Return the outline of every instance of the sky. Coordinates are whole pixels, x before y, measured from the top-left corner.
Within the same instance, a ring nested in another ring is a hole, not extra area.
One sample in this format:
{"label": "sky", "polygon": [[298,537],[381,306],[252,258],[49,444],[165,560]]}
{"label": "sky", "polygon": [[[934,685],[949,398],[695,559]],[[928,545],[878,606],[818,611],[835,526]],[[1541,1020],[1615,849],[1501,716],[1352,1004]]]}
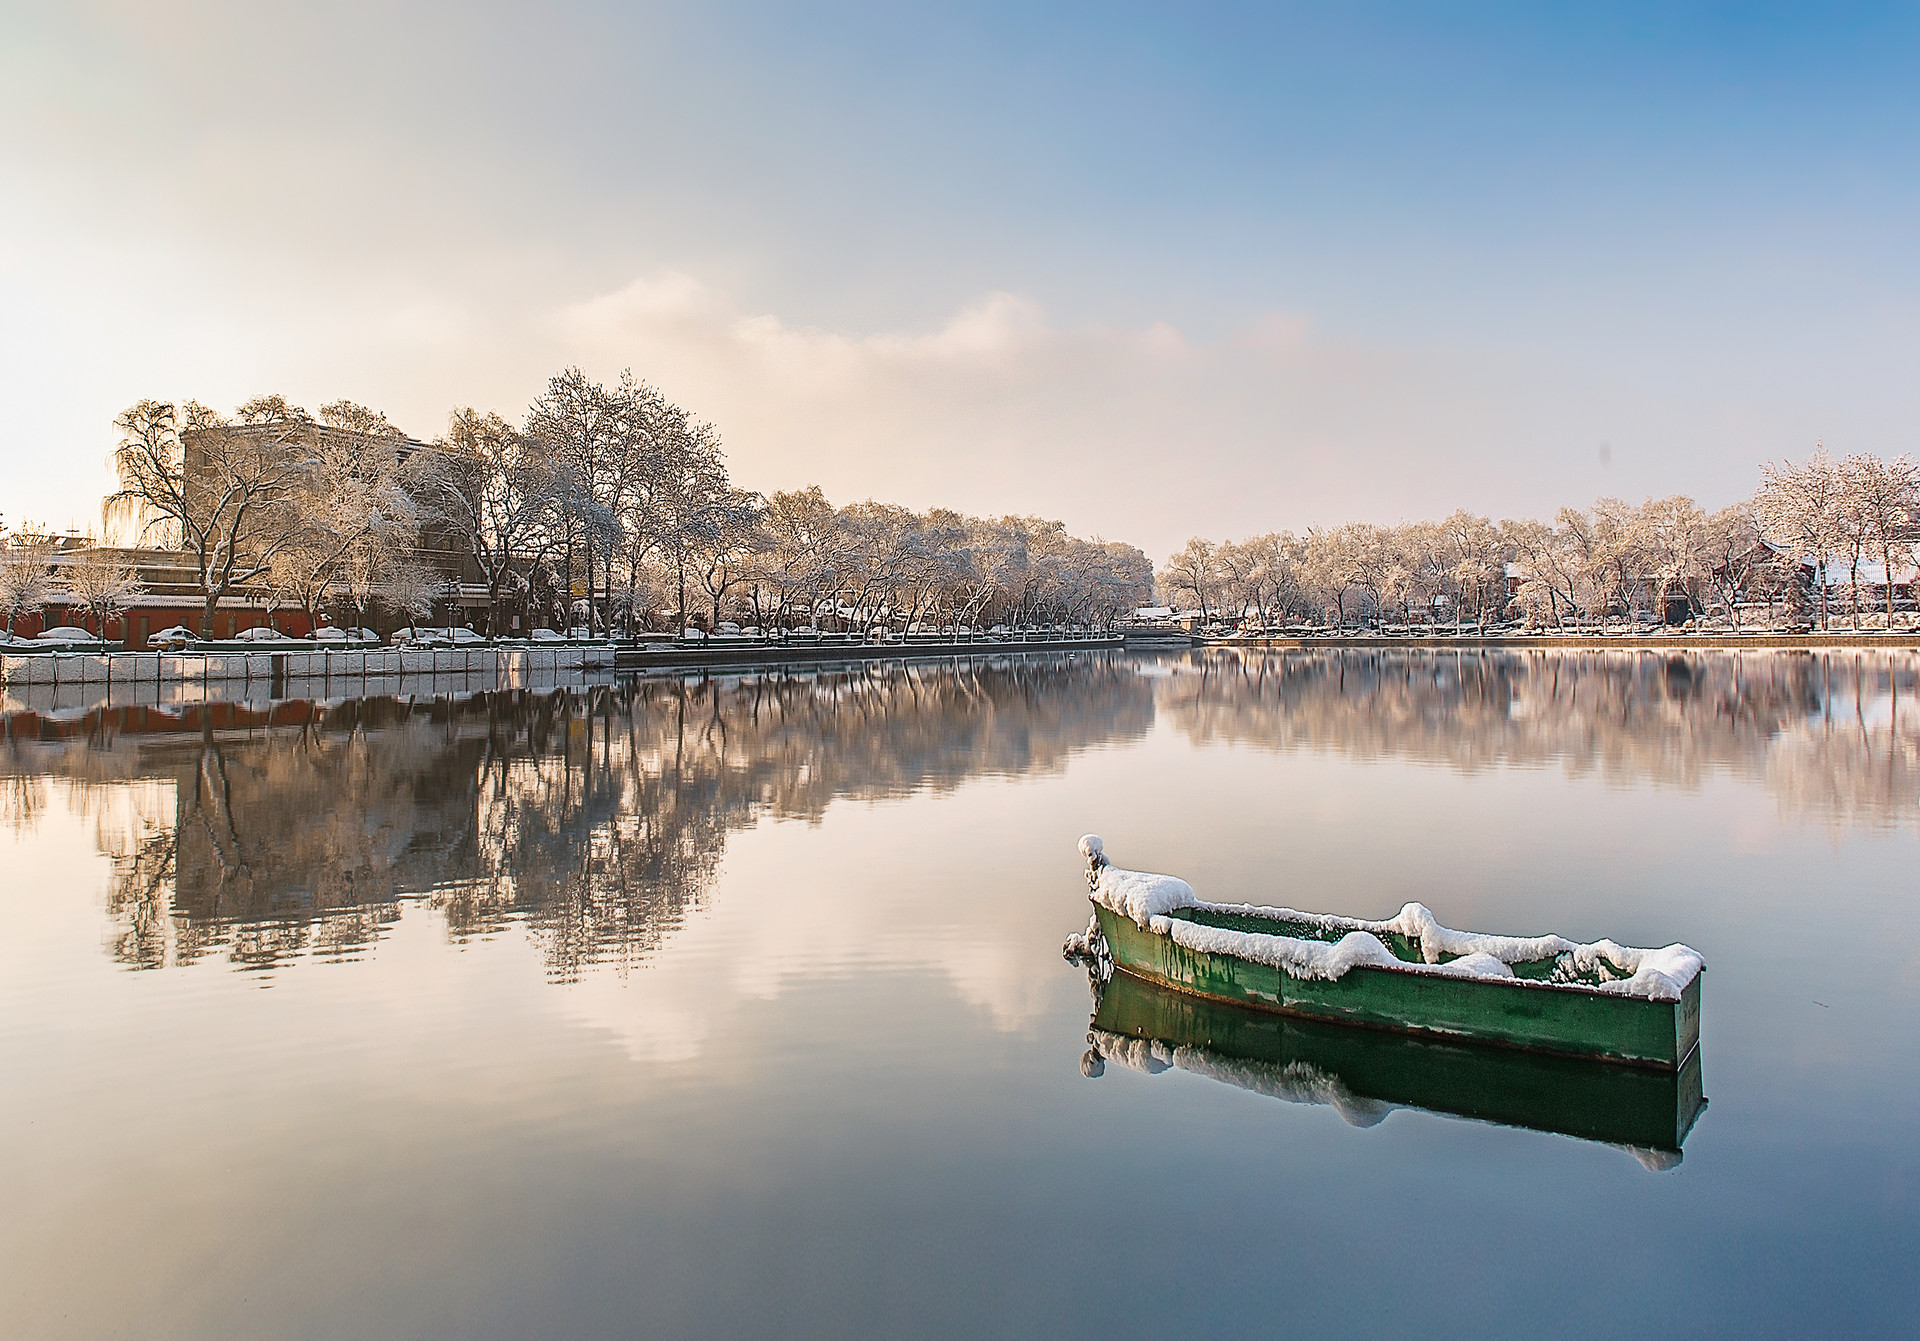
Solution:
{"label": "sky", "polygon": [[118,411],[144,396],[231,405],[269,390],[311,407],[346,396],[431,439],[456,405],[521,415],[551,375],[572,364],[609,381],[627,368],[721,429],[737,483],[763,492],[820,483],[830,498],[1049,516],[1162,557],[1187,538],[1446,515],[1537,516],[1599,497],[1686,494],[1717,507],[1752,492],[1759,462],[1811,451],[1907,453],[1920,402],[1920,10],[1892,6],[1091,4],[413,3],[272,4],[265,0],[0,3],[0,521],[97,528]]}

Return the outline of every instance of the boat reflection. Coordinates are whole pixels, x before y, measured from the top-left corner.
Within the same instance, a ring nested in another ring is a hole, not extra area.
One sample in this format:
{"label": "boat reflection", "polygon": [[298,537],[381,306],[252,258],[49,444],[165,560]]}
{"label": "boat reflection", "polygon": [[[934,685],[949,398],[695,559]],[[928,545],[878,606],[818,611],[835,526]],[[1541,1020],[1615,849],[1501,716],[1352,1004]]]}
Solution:
{"label": "boat reflection", "polygon": [[1679,1164],[1682,1144],[1705,1104],[1699,1048],[1677,1073],[1611,1065],[1496,1048],[1458,1046],[1390,1033],[1249,1011],[1168,990],[1118,972],[1102,989],[1088,1032],[1092,1046],[1081,1064],[1086,1075],[1098,1076],[1109,1062],[1152,1074],[1175,1067],[1289,1102],[1325,1104],[1355,1126],[1374,1126],[1399,1106],[1618,1145],[1652,1170]]}

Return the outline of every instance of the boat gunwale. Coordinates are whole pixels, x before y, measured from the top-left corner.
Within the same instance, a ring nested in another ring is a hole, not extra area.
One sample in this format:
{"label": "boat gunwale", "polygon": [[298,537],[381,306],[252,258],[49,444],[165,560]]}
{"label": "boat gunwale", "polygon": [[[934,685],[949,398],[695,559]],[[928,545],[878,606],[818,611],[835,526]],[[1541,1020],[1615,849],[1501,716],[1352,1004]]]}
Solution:
{"label": "boat gunwale", "polygon": [[[1415,1034],[1475,1046],[1496,1047],[1542,1055],[1580,1059],[1661,1072],[1679,1072],[1701,1048],[1697,1029],[1686,1053],[1671,1060],[1588,1051],[1519,1041],[1494,1035],[1403,1021],[1389,1023],[1288,1007],[1283,1001],[1248,1000],[1207,991],[1154,973],[1112,956],[1113,969],[1136,979],[1199,999],[1238,1006],[1244,1009],[1393,1034]],[[1346,970],[1346,974],[1369,972],[1387,975],[1399,974],[1473,986],[1507,986],[1519,984],[1569,991],[1588,998],[1609,999],[1646,1009],[1673,1011],[1677,1022],[1685,1005],[1687,990],[1692,990],[1705,970],[1704,964],[1678,1000],[1668,1001],[1616,992],[1610,993],[1576,984],[1559,984],[1519,979],[1478,977],[1419,972],[1425,965],[1408,964],[1403,968],[1358,963]],[[1171,935],[1134,923],[1132,919],[1091,898],[1096,909],[1186,952],[1261,968],[1272,967],[1227,952],[1186,950]],[[1279,967],[1278,973],[1300,982],[1324,981],[1296,976]]]}
{"label": "boat gunwale", "polygon": [[[1346,1028],[1363,1029],[1386,1034],[1414,1034],[1466,1046],[1495,1048],[1665,1073],[1681,1071],[1701,1048],[1697,1036],[1685,1056],[1672,1063],[1659,1060],[1580,1051],[1518,1042],[1498,1037],[1411,1023],[1391,1024],[1293,1009],[1281,1004],[1258,1003],[1209,992],[1114,961],[1114,970],[1137,980],[1195,998],[1261,1013],[1279,1015]],[[1371,966],[1355,966],[1354,972]]]}
{"label": "boat gunwale", "polygon": [[[1452,960],[1435,963],[1401,960],[1397,966],[1378,964],[1356,964],[1346,972],[1369,970],[1384,973],[1408,973],[1418,976],[1439,978],[1476,985],[1518,987],[1574,992],[1585,996],[1643,1001],[1654,1005],[1673,1006],[1684,1000],[1686,988],[1681,988],[1681,996],[1670,1000],[1637,994],[1605,990],[1603,986],[1574,982],[1554,982],[1549,980],[1524,978],[1516,974],[1509,977],[1497,977],[1433,972]],[[1244,909],[1262,905],[1234,905],[1230,907],[1219,905],[1199,905],[1174,910],[1155,916],[1184,921],[1207,928],[1212,925],[1191,917],[1182,917],[1182,913],[1203,912],[1258,916],[1246,913]],[[1204,951],[1209,954],[1243,963],[1257,964],[1261,962],[1222,951]],[[1378,937],[1380,934],[1363,925],[1356,924],[1347,932],[1358,931]],[[1172,938],[1165,933],[1154,930],[1150,925],[1141,929],[1148,934]],[[1315,981],[1289,972],[1284,967],[1281,971],[1301,981]],[[1696,978],[1705,974],[1706,968],[1704,962],[1695,972]],[[1294,925],[1312,925],[1290,919],[1275,919],[1275,921],[1294,921]],[[1248,935],[1280,935],[1276,933],[1248,932]],[[1336,940],[1314,942],[1321,944],[1338,944]],[[1097,899],[1089,899],[1097,908],[1102,906]],[[1524,963],[1544,963],[1548,960],[1533,960]],[[1305,939],[1296,937],[1280,937],[1284,939]],[[1115,913],[1125,919],[1126,913]],[[1227,930],[1231,928],[1213,928]],[[1464,957],[1457,955],[1453,959]]]}

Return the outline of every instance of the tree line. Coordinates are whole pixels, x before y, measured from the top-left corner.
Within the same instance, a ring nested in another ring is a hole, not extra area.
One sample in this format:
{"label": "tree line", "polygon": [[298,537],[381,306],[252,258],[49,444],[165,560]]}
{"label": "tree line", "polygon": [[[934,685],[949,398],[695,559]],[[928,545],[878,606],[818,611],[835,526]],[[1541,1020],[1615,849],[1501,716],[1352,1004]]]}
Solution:
{"label": "tree line", "polygon": [[1737,627],[1745,614],[1817,613],[1824,628],[1837,607],[1858,621],[1876,603],[1890,623],[1898,600],[1913,604],[1912,571],[1920,541],[1920,470],[1908,458],[1855,455],[1836,462],[1818,449],[1805,462],[1768,463],[1755,496],[1710,513],[1684,495],[1635,504],[1603,497],[1589,509],[1561,508],[1551,520],[1493,520],[1462,510],[1441,521],[1277,532],[1224,544],[1196,536],[1162,566],[1157,577],[1163,597],[1195,608],[1204,620],[1269,624],[1474,623],[1519,619],[1533,627],[1604,626],[1613,620],[1726,618]]}
{"label": "tree line", "polygon": [[[16,619],[58,602],[84,611],[96,630],[102,630],[143,587],[132,567],[110,552],[102,551],[72,537],[63,537],[30,522],[10,532],[0,521],[0,625],[0,642],[10,637]],[[69,542],[82,545],[76,552],[65,552]]]}
{"label": "tree line", "polygon": [[[381,413],[342,399],[311,414],[278,395],[253,398],[227,416],[197,402],[140,401],[115,418],[117,490],[106,499],[105,520],[176,552],[203,604],[206,629],[221,598],[266,590],[313,621],[336,611],[358,626],[375,610],[421,622],[458,594],[456,575],[487,594],[482,613],[491,634],[526,624],[585,625],[593,634],[687,624],[861,630],[994,624],[1106,626],[1152,598],[1152,563],[1134,546],[1071,536],[1060,522],[1033,517],[980,518],[941,508],[922,512],[870,500],[834,507],[817,487],[761,495],[731,481],[717,430],[627,373],[608,386],[573,368],[554,376],[520,422],[469,407],[453,410],[445,434],[427,444],[408,438]],[[12,584],[0,573],[0,601],[10,619],[60,594],[44,552],[20,541],[1,566],[41,575]],[[137,591],[130,565],[107,563],[120,583],[103,604]]]}

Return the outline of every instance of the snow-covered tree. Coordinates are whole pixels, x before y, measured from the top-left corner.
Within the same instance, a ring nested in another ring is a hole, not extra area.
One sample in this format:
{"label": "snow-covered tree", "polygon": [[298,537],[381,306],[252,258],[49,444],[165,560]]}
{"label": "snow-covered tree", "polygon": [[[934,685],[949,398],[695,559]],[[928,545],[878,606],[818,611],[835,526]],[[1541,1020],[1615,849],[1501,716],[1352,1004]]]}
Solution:
{"label": "snow-covered tree", "polygon": [[1845,502],[1840,473],[1820,445],[1804,463],[1770,462],[1761,465],[1761,485],[1753,500],[1755,516],[1763,534],[1796,560],[1814,565],[1821,628],[1830,627],[1828,571],[1844,543]]}
{"label": "snow-covered tree", "polygon": [[246,401],[230,419],[192,400],[179,404],[143,399],[114,420],[122,436],[112,459],[121,487],[105,500],[108,519],[133,522],[140,538],[163,536],[179,544],[188,556],[204,604],[203,631],[210,632],[218,600],[270,571],[275,556],[302,535],[307,484],[318,463],[316,423],[307,413],[276,395]]}
{"label": "snow-covered tree", "polygon": [[1160,586],[1175,603],[1188,599],[1200,610],[1203,622],[1211,618],[1222,574],[1218,559],[1218,545],[1214,542],[1197,536],[1190,539],[1180,551],[1170,558],[1159,574]]}
{"label": "snow-covered tree", "polygon": [[421,508],[472,557],[488,587],[489,633],[502,634],[503,602],[524,597],[530,588],[533,573],[566,536],[564,471],[544,442],[528,437],[496,413],[484,413],[465,407],[450,414],[447,435],[409,461],[409,488]]}
{"label": "snow-covered tree", "polygon": [[50,566],[57,546],[53,537],[29,526],[9,535],[0,536],[0,613],[5,615],[4,634],[11,638],[16,619],[41,610],[55,589]]}
{"label": "snow-covered tree", "polygon": [[116,552],[88,546],[73,553],[55,567],[54,576],[63,595],[87,611],[97,637],[105,638],[108,624],[124,610],[127,602],[144,590],[132,565]]}
{"label": "snow-covered tree", "polygon": [[[420,511],[399,452],[405,437],[380,413],[344,400],[321,407],[311,467],[302,486],[298,521],[293,535],[271,560],[269,571],[276,590],[303,610],[314,627],[330,595],[345,587],[349,569],[379,570],[414,546],[420,531]],[[364,616],[364,607],[355,607],[355,624]]]}
{"label": "snow-covered tree", "polygon": [[[1890,623],[1894,613],[1895,566],[1914,563],[1916,521],[1920,521],[1920,469],[1904,454],[1887,461],[1873,455],[1851,455],[1839,467],[1844,500],[1842,511],[1847,523],[1843,528],[1851,550],[1881,565],[1885,613]],[[1858,591],[1859,561],[1855,558],[1852,571],[1856,623],[1860,606]]]}

